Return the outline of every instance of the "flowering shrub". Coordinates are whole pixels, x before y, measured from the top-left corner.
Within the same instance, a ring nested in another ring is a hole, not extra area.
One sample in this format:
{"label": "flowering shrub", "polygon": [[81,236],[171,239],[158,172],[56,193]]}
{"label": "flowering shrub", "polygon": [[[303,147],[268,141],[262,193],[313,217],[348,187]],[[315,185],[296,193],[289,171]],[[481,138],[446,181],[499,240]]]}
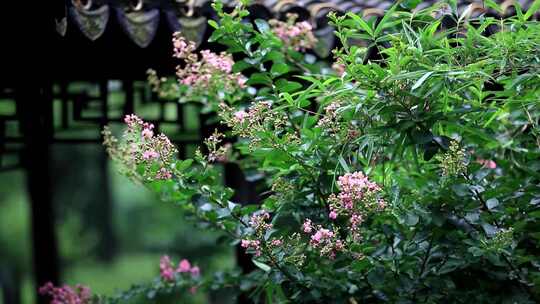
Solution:
{"label": "flowering shrub", "polygon": [[140,118],[135,115],[129,115],[125,117],[124,121],[128,127],[124,137],[126,144],[114,150],[112,147],[116,147],[116,140],[108,130],[103,131],[104,135],[105,144],[109,146],[108,152],[113,157],[121,160],[124,165],[125,173],[133,177],[138,177],[144,180],[161,179],[170,179],[172,175],[170,167],[177,150],[170,141],[164,134],[154,135],[153,128],[153,124],[143,122]]}
{"label": "flowering shrub", "polygon": [[[218,111],[220,103],[229,105],[243,103],[253,97],[256,87],[260,87],[258,95],[268,94],[270,90],[285,92],[293,92],[302,88],[302,84],[294,80],[294,76],[302,75],[307,72],[312,73],[331,73],[327,63],[317,60],[316,56],[306,53],[314,47],[317,41],[313,33],[311,24],[307,21],[297,22],[297,15],[288,13],[286,22],[275,20],[265,21],[260,19],[255,21],[256,28],[242,20],[249,14],[245,7],[246,3],[241,4],[231,13],[224,12],[222,3],[217,2],[212,5],[220,18],[220,24],[210,19],[209,24],[215,29],[209,42],[218,42],[228,47],[227,52],[217,54],[208,50],[203,50],[196,54],[194,43],[186,40],[180,32],[175,33],[173,39],[173,56],[183,61],[177,68],[177,81],[158,77],[156,71],[148,70],[148,80],[153,90],[161,98],[191,102],[202,103],[206,106],[203,111]],[[255,70],[248,78],[240,73],[246,70]],[[238,55],[245,58],[234,62],[231,55]]]}
{"label": "flowering shrub", "polygon": [[91,303],[91,292],[89,288],[81,285],[76,285],[74,289],[67,285],[60,287],[55,287],[51,282],[47,282],[44,286],[40,287],[39,292],[40,294],[49,296],[51,299],[51,304],[87,304]]}
{"label": "flowering shrub", "polygon": [[153,91],[157,92],[160,97],[166,99],[172,99],[179,98],[180,102],[197,101],[209,106],[209,100],[221,100],[225,99],[232,103],[242,98],[246,84],[247,78],[239,73],[233,73],[232,69],[234,62],[231,55],[225,53],[217,54],[208,50],[201,50],[198,55],[194,52],[196,48],[194,42],[188,41],[182,36],[180,32],[175,32],[173,39],[173,57],[183,60],[183,65],[177,66],[176,73],[178,80],[177,82],[172,82],[165,78],[159,78],[154,70],[148,70],[148,79]]}
{"label": "flowering shrub", "polygon": [[[256,27],[241,21],[248,14],[242,5],[231,13],[224,13],[220,3],[214,4],[221,22],[209,22],[216,29],[211,39],[227,46],[229,54],[240,53],[246,57],[232,65],[229,55],[203,53],[199,71],[209,77],[188,81],[194,91],[205,78],[253,69],[245,85],[257,85],[255,92],[239,95],[223,90],[224,97],[204,99],[218,109],[222,124],[230,129],[227,135],[216,133],[206,141],[210,154],[197,153],[193,159],[177,160],[174,148],[164,135],[154,135],[151,126],[135,116],[126,117],[127,128],[119,140],[105,129],[105,143],[112,158],[123,166],[125,173],[194,216],[199,222],[219,230],[252,255],[257,270],[246,275],[226,274],[200,287],[237,286],[260,302],[329,303],[444,303],[534,303],[540,300],[539,234],[540,224],[540,80],[537,76],[540,69],[540,24],[528,21],[538,4],[506,21],[483,17],[472,21],[457,15],[455,6],[450,5],[456,25],[450,26],[434,18],[440,6],[410,13],[397,3],[380,21],[366,21],[356,15],[330,16],[343,47],[335,50],[340,75],[323,74],[324,66],[310,63],[301,49],[311,44],[294,42],[296,38],[309,39],[308,26],[255,20]],[[260,205],[241,206],[231,200],[233,191],[223,186],[214,161],[236,161],[244,167],[257,170],[269,190]],[[194,278],[193,267],[184,261],[176,268],[165,257],[161,264],[161,285],[181,277]],[[193,50],[189,43],[176,36],[177,56]],[[223,138],[237,139],[232,147],[221,146]],[[181,82],[194,70],[183,68],[179,74]],[[357,38],[369,42],[365,48],[353,43]]]}
{"label": "flowering shrub", "polygon": [[289,13],[287,22],[285,22],[273,19],[269,23],[272,27],[272,31],[277,37],[283,41],[285,48],[291,48],[298,51],[314,48],[317,40],[312,32],[312,26],[308,21],[296,22],[297,16]]}
{"label": "flowering shrub", "polygon": [[176,268],[169,257],[165,255],[160,260],[159,264],[160,276],[150,284],[134,286],[130,289],[113,296],[92,295],[89,288],[81,285],[77,285],[73,288],[67,285],[56,287],[51,283],[47,283],[39,289],[40,293],[51,298],[50,304],[82,304],[121,303],[137,301],[137,303],[157,302],[160,303],[177,303],[179,296],[186,293],[190,295],[195,294],[198,288],[202,283],[199,266],[193,266],[188,260],[182,259]]}

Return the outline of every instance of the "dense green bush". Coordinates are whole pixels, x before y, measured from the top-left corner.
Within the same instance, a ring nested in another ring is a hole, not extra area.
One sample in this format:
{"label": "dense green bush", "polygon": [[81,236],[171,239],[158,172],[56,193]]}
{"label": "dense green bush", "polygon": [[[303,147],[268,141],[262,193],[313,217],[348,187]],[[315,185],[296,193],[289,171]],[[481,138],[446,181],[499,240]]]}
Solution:
{"label": "dense green bush", "polygon": [[[540,299],[540,128],[540,24],[528,20],[540,4],[537,0],[530,10],[505,20],[485,17],[474,19],[456,15],[455,5],[450,4],[449,23],[435,17],[444,4],[412,14],[398,3],[380,20],[365,20],[354,14],[331,18],[343,47],[335,50],[336,61],[344,72],[339,75],[321,74],[325,67],[310,60],[303,50],[286,42],[270,24],[258,19],[255,26],[240,21],[248,14],[242,5],[229,15],[222,12],[220,3],[215,5],[220,18],[212,38],[228,46],[228,53],[246,56],[225,73],[253,69],[246,86],[254,86],[241,98],[225,98],[227,90],[204,100],[218,110],[222,123],[230,128],[224,134],[217,133],[207,140],[209,154],[198,153],[194,159],[177,160],[172,146],[164,135],[154,136],[152,127],[134,116],[127,117],[128,128],[120,142],[105,130],[109,153],[123,165],[127,175],[192,213],[199,222],[223,231],[233,241],[252,253],[257,270],[246,275],[222,274],[199,285],[204,288],[234,287],[265,303],[534,303]],[[247,169],[256,169],[270,190],[260,205],[241,206],[231,201],[232,190],[222,187],[215,161],[235,161]],[[233,149],[221,143],[224,137],[237,138]]]}

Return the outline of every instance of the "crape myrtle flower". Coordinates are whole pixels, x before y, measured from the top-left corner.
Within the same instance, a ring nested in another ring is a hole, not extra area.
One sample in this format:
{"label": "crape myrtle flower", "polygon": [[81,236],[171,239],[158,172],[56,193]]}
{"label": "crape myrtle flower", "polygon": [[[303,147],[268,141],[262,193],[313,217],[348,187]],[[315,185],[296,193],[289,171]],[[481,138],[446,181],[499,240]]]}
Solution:
{"label": "crape myrtle flower", "polygon": [[47,283],[38,289],[41,295],[48,295],[51,299],[50,304],[90,304],[92,299],[91,292],[89,288],[82,285],[78,284],[73,288],[67,285],[64,285],[60,287],[56,287],[50,282]]}

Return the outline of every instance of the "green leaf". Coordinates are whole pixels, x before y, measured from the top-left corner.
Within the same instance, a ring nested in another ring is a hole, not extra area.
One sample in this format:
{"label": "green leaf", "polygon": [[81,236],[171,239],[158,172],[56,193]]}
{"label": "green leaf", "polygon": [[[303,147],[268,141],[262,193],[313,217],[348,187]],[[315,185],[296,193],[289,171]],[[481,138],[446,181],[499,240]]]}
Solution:
{"label": "green leaf", "polygon": [[268,73],[255,73],[253,74],[252,74],[247,82],[248,85],[261,84],[266,85],[270,85],[272,82],[271,78],[266,74]]}
{"label": "green leaf", "polygon": [[278,90],[278,91],[282,92],[291,93],[298,90],[302,88],[302,86],[300,83],[292,81],[289,81],[285,79],[280,79],[276,82],[276,86]]}
{"label": "green leaf", "polygon": [[285,60],[285,55],[281,52],[275,51],[277,50],[273,50],[264,56],[263,62],[264,61],[272,61],[275,63],[284,62]]}
{"label": "green leaf", "polygon": [[476,247],[470,247],[469,249],[468,247],[468,252],[472,254],[473,256],[478,257],[482,256],[484,255],[484,251],[480,248]]}
{"label": "green leaf", "polygon": [[210,211],[214,208],[213,207],[210,203],[206,203],[202,205],[202,207],[201,205],[199,209],[203,211]]}
{"label": "green leaf", "polygon": [[537,12],[540,8],[540,0],[535,0],[524,15],[524,19],[527,20]]}
{"label": "green leaf", "polygon": [[217,210],[217,214],[219,219],[222,219],[230,216],[232,211],[227,208],[220,208],[218,209]]}
{"label": "green leaf", "polygon": [[378,24],[373,33],[374,38],[375,37],[379,36],[379,35],[385,27],[386,24],[391,17],[394,13],[398,6],[401,1],[399,1],[391,7],[385,14],[381,20]]}
{"label": "green leaf", "polygon": [[255,25],[256,25],[258,30],[262,33],[266,33],[270,31],[270,27],[267,21],[266,21],[262,19],[256,19],[255,21]]}
{"label": "green leaf", "polygon": [[367,22],[365,21],[359,16],[353,13],[347,13],[347,16],[353,19],[361,28],[363,30],[369,34],[372,38],[374,36],[373,31],[373,30]]}
{"label": "green leaf", "polygon": [[370,262],[368,259],[364,258],[365,259],[358,260],[352,263],[352,269],[356,272],[361,272],[372,264]]}
{"label": "green leaf", "polygon": [[232,68],[232,69],[234,73],[240,72],[252,66],[252,64],[245,62],[247,61],[241,60],[236,62],[235,62]]}
{"label": "green leaf", "polygon": [[419,221],[419,217],[415,214],[411,212],[408,212],[405,219],[405,223],[409,226],[415,226]]}
{"label": "green leaf", "polygon": [[215,29],[219,28],[219,26],[217,22],[214,20],[210,19],[209,18],[208,23],[211,27]]}
{"label": "green leaf", "polygon": [[502,13],[502,9],[501,9],[500,5],[498,5],[495,1],[491,0],[484,0],[484,5],[488,8],[490,8],[494,10],[500,14]]}
{"label": "green leaf", "polygon": [[262,262],[258,261],[254,259],[252,260],[255,265],[262,270],[266,272],[270,272],[271,268],[270,266]]}
{"label": "green leaf", "polygon": [[411,91],[413,91],[422,85],[427,78],[431,76],[431,75],[435,72],[431,71],[426,73],[421,77],[419,78],[411,88]]}
{"label": "green leaf", "polygon": [[499,201],[495,198],[491,198],[486,201],[487,208],[490,210],[494,209],[495,208],[499,205]]}
{"label": "green leaf", "polygon": [[411,10],[417,7],[422,1],[423,0],[404,0],[401,4],[401,6],[409,10]]}
{"label": "green leaf", "polygon": [[290,69],[288,65],[284,63],[276,63],[272,65],[271,71],[270,71],[273,76],[279,76],[284,74],[290,71]]}
{"label": "green leaf", "polygon": [[186,159],[186,160],[179,162],[176,165],[176,169],[179,171],[183,171],[188,168],[190,167],[193,162],[193,159]]}
{"label": "green leaf", "polygon": [[433,134],[429,131],[423,130],[414,130],[411,132],[411,136],[414,143],[419,144],[425,144],[431,142],[433,138]]}
{"label": "green leaf", "polygon": [[345,160],[342,155],[339,155],[338,160],[340,164],[345,171],[346,172],[351,172],[351,171]]}
{"label": "green leaf", "polygon": [[157,293],[155,289],[152,289],[148,291],[146,295],[147,298],[150,299],[154,299],[156,295],[156,293]]}

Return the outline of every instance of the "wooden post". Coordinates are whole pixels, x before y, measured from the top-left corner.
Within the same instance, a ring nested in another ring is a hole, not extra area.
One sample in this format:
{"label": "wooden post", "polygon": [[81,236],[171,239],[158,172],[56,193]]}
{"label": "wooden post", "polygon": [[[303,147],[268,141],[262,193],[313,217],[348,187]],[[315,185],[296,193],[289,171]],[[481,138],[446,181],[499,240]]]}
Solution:
{"label": "wooden post", "polygon": [[21,304],[21,285],[22,279],[19,273],[20,270],[14,267],[7,266],[0,270],[0,286],[2,289],[2,295],[3,303],[16,304]]}
{"label": "wooden post", "polygon": [[[99,195],[96,195],[96,199],[100,201],[95,203],[100,207],[98,213],[100,218],[96,223],[100,236],[100,242],[97,248],[98,257],[103,261],[108,262],[112,262],[117,252],[116,241],[116,237],[113,223],[114,219],[113,214],[113,202],[111,198],[109,173],[108,168],[108,164],[109,158],[104,148],[102,149],[98,157],[99,168],[98,166],[99,182],[101,184],[102,190]],[[104,80],[99,82],[101,104],[100,129],[107,125],[109,121],[108,108],[109,110],[108,89],[108,82]]]}
{"label": "wooden post", "polygon": [[50,281],[55,284],[59,284],[60,278],[59,263],[57,241],[55,231],[55,217],[52,199],[50,174],[49,169],[49,134],[50,127],[46,124],[51,121],[50,117],[51,113],[47,110],[50,104],[50,100],[45,100],[43,86],[25,82],[24,86],[18,87],[16,93],[17,113],[24,138],[23,164],[26,170],[26,180],[30,203],[32,240],[33,244],[33,262],[37,300],[39,304],[47,304],[47,299],[38,294],[37,288]]}

